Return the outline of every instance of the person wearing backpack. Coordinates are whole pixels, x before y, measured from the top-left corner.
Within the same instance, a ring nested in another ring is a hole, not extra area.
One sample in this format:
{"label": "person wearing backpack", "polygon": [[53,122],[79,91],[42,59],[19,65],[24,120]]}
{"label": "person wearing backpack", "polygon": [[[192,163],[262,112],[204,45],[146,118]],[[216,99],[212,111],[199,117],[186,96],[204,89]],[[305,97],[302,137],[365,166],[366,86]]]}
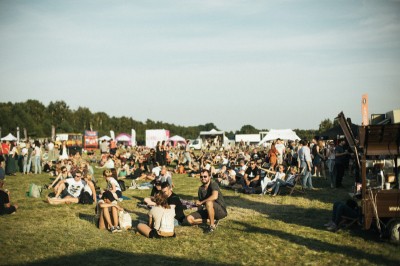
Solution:
{"label": "person wearing backpack", "polygon": [[149,220],[148,224],[140,223],[138,224],[137,229],[139,233],[149,238],[156,238],[171,237],[175,236],[174,225],[175,209],[170,207],[167,202],[167,197],[162,193],[158,193],[155,197],[155,201],[156,205],[148,212]]}

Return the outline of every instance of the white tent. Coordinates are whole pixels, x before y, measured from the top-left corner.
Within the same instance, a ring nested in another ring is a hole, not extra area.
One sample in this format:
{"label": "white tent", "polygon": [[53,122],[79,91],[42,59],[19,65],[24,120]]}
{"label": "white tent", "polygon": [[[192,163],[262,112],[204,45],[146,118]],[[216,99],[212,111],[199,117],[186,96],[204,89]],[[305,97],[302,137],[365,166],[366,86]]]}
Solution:
{"label": "white tent", "polygon": [[182,144],[185,145],[186,145],[186,139],[178,135],[174,135],[176,136],[171,137],[166,141],[171,142],[172,142],[175,147],[179,142],[182,146]]}
{"label": "white tent", "polygon": [[101,136],[103,137],[99,138],[99,141],[104,141],[102,140],[110,141],[111,139],[109,136],[105,135],[106,136]]}
{"label": "white tent", "polygon": [[268,141],[275,140],[279,138],[283,140],[300,140],[300,139],[294,131],[290,129],[282,129],[278,130],[274,129],[271,129],[268,133],[258,144],[259,145],[260,145]]}
{"label": "white tent", "polygon": [[3,140],[6,141],[15,141],[18,139],[10,133],[8,135],[3,138],[1,138],[2,142]]}
{"label": "white tent", "polygon": [[116,135],[116,140],[120,142],[131,142],[131,137],[130,135],[125,133],[123,133],[119,134],[117,137]]}
{"label": "white tent", "polygon": [[183,142],[187,143],[186,142],[185,138],[182,137],[178,135],[176,135],[174,136],[169,138],[168,141],[175,142]]}

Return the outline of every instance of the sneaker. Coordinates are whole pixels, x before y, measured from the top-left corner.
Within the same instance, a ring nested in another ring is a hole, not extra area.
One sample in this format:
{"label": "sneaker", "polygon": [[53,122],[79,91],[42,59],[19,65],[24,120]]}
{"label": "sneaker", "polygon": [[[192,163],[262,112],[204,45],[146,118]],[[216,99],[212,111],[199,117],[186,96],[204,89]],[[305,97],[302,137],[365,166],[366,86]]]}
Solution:
{"label": "sneaker", "polygon": [[116,233],[117,232],[115,227],[113,226],[111,226],[110,231],[112,233]]}
{"label": "sneaker", "polygon": [[328,227],[327,228],[328,232],[329,231],[335,232],[337,229],[336,223],[335,225],[334,223]]}
{"label": "sneaker", "polygon": [[122,232],[122,228],[121,230],[120,226],[116,226],[115,229],[116,232]]}
{"label": "sneaker", "polygon": [[327,222],[329,223],[324,224],[325,227],[329,227],[333,225],[335,223],[332,221]]}
{"label": "sneaker", "polygon": [[205,233],[211,233],[215,231],[216,230],[216,226],[215,225],[211,226],[211,225],[206,229]]}

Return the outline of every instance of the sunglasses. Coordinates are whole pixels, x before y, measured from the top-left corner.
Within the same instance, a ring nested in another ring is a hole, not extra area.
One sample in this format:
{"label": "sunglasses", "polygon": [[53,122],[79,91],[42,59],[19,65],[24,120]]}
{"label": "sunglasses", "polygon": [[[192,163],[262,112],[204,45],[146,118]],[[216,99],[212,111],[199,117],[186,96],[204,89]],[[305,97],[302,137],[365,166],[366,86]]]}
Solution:
{"label": "sunglasses", "polygon": [[208,176],[206,175],[201,175],[200,178],[208,178]]}
{"label": "sunglasses", "polygon": [[77,177],[81,178],[83,176],[79,175],[74,176]]}

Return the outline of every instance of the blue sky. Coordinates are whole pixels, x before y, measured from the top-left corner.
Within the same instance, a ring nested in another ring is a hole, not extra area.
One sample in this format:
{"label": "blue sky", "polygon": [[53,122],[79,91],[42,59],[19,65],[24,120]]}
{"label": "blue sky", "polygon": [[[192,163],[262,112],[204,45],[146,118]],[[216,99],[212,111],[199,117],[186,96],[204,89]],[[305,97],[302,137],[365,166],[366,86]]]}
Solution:
{"label": "blue sky", "polygon": [[320,1],[226,1],[222,0],[204,1],[39,1],[15,1],[1,0],[0,6],[0,101],[20,102],[29,99],[37,99],[46,105],[51,101],[64,100],[72,110],[84,105],[94,112],[105,112],[112,116],[129,116],[142,122],[148,119],[188,126],[212,122],[222,130],[237,130],[247,123],[260,129],[281,128],[316,129],[321,121],[327,118],[333,119],[341,110],[356,123],[361,123],[361,95],[368,92],[370,113],[383,113],[400,107],[400,1]]}

